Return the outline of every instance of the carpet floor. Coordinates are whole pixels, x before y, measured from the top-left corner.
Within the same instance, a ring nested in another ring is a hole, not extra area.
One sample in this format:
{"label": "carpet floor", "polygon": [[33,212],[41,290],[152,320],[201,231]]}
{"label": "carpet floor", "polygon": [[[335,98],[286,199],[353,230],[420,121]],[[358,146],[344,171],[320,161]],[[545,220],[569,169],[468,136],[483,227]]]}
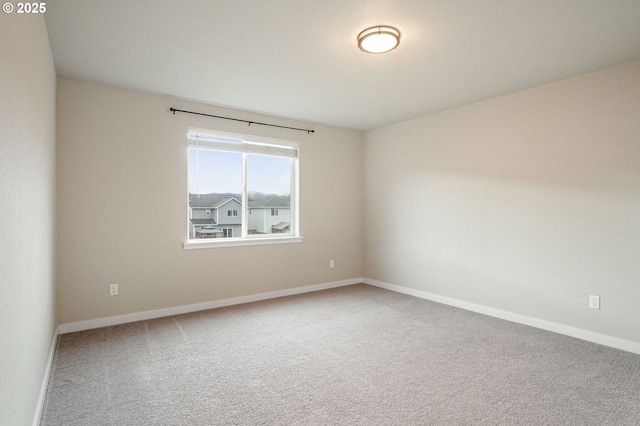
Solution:
{"label": "carpet floor", "polygon": [[61,335],[57,345],[41,422],[41,426],[198,425],[640,425],[640,356],[607,347],[361,284],[313,293]]}

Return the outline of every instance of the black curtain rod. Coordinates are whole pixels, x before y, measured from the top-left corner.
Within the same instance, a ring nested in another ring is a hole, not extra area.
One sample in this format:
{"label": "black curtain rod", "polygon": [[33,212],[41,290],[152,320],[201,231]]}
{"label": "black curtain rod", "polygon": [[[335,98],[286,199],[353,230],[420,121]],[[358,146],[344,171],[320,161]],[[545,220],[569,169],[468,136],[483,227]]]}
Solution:
{"label": "black curtain rod", "polygon": [[255,124],[265,126],[280,128],[299,131],[307,132],[307,134],[314,133],[314,129],[307,129],[291,127],[272,124],[253,121],[221,116],[214,115],[183,110],[172,108],[169,110],[175,115],[176,112],[180,112],[185,113],[210,117],[215,118],[228,120],[241,122],[248,123],[248,125]]}

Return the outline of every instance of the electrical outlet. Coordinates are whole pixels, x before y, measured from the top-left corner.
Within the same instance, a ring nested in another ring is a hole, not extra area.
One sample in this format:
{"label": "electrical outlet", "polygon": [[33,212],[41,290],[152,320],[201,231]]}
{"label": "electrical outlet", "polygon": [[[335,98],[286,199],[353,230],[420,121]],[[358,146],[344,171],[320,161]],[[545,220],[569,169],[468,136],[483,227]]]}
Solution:
{"label": "electrical outlet", "polygon": [[591,295],[589,297],[589,308],[600,310],[600,298],[599,296]]}
{"label": "electrical outlet", "polygon": [[118,294],[118,284],[110,284],[110,296],[117,296]]}
{"label": "electrical outlet", "polygon": [[332,258],[329,262],[329,266],[330,268],[334,268],[335,267],[335,263],[333,259]]}

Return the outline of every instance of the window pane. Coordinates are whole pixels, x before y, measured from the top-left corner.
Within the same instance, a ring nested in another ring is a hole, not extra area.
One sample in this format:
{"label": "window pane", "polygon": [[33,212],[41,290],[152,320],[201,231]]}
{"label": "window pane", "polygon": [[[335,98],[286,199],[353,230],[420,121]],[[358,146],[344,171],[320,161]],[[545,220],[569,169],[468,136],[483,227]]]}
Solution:
{"label": "window pane", "polygon": [[[242,198],[242,154],[233,152],[212,151],[193,149],[189,148],[188,181],[190,214],[189,221],[189,239],[237,237],[241,237],[242,210],[241,206]],[[228,214],[229,211],[236,214]]]}
{"label": "window pane", "polygon": [[[248,234],[283,234],[291,232],[291,181],[292,159],[253,154],[247,154],[247,182],[249,215],[248,224]],[[271,214],[277,210],[278,214]]]}

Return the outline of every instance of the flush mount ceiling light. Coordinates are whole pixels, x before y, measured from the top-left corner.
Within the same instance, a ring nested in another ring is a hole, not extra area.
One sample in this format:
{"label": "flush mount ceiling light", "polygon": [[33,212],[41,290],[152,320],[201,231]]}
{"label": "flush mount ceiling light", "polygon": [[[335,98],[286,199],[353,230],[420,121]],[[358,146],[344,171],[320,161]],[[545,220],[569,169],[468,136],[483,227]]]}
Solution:
{"label": "flush mount ceiling light", "polygon": [[375,26],[366,29],[359,33],[357,39],[360,50],[370,53],[384,53],[394,49],[399,45],[400,39],[400,32],[396,28],[388,26]]}

